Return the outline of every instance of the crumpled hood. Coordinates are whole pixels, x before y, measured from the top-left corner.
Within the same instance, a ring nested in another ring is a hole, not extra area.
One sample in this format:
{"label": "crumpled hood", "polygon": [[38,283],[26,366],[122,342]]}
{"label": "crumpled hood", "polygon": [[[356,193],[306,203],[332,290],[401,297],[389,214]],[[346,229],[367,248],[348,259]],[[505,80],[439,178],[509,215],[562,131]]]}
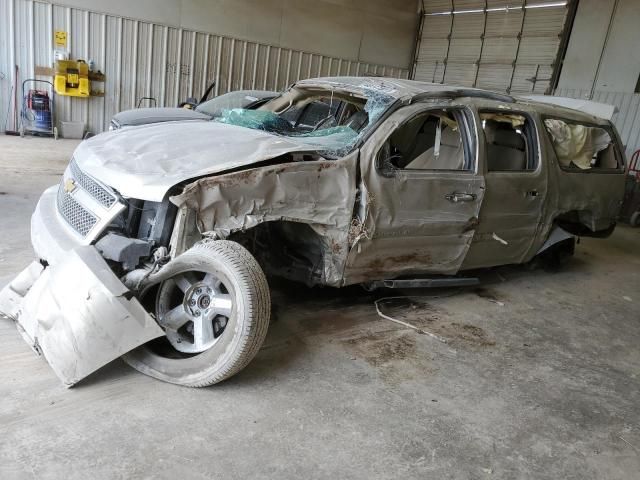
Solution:
{"label": "crumpled hood", "polygon": [[281,137],[262,131],[215,122],[171,122],[103,133],[81,143],[74,153],[75,162],[83,171],[128,197],[154,201],[161,201],[169,189],[182,181],[264,161],[290,152],[318,150],[316,145],[289,137]]}

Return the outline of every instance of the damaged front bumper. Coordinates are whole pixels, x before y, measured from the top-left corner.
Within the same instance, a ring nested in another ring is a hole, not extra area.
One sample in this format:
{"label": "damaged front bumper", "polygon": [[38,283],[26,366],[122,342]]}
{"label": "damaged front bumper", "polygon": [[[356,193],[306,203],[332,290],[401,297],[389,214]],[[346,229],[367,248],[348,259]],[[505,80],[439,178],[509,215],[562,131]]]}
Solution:
{"label": "damaged front bumper", "polygon": [[43,193],[32,219],[32,242],[37,255],[46,262],[33,262],[0,292],[0,312],[15,321],[21,334],[38,354],[42,354],[65,385],[71,386],[106,364],[138,346],[164,335],[163,331],[115,275],[94,246],[79,244],[61,222],[55,207],[55,186]]}

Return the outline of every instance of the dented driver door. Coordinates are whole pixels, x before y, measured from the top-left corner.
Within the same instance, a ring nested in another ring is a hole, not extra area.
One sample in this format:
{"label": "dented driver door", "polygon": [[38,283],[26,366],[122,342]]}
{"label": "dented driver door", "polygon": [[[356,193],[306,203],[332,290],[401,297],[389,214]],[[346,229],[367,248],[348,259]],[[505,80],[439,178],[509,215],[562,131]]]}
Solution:
{"label": "dented driver door", "polygon": [[345,272],[345,283],[355,283],[414,274],[456,274],[463,262],[473,237],[484,194],[484,179],[477,169],[477,132],[472,112],[464,106],[417,104],[401,108],[390,116],[368,140],[362,148],[360,161],[362,176],[360,191],[350,237],[350,251]]}

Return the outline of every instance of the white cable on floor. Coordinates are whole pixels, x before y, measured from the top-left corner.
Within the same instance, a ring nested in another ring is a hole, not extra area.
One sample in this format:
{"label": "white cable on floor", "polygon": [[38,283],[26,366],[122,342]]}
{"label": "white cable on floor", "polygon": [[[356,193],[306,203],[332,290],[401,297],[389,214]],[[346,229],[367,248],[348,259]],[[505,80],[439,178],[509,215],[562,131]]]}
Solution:
{"label": "white cable on floor", "polygon": [[448,343],[446,339],[402,320],[391,317],[382,313],[379,307],[379,302],[387,300],[407,299],[416,298],[425,298],[429,299],[440,298],[451,296],[457,292],[454,292],[449,295],[425,296],[404,296],[384,297],[374,301],[374,304],[378,315],[382,318],[412,329],[418,332],[418,333],[427,335],[445,344]]}

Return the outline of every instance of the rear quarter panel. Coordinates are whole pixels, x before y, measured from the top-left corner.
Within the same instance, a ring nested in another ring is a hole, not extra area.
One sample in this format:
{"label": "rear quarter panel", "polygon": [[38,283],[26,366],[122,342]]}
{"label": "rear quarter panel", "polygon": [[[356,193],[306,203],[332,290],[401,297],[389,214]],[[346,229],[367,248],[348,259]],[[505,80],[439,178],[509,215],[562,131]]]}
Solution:
{"label": "rear quarter panel", "polygon": [[540,128],[543,141],[547,167],[549,169],[550,191],[547,201],[547,217],[549,224],[566,214],[574,212],[579,223],[594,233],[606,230],[616,223],[619,215],[624,195],[625,173],[625,166],[626,162],[618,133],[610,122],[602,120],[596,122],[588,122],[578,118],[572,119],[565,115],[553,115],[553,118],[574,120],[583,123],[604,128],[611,133],[616,145],[617,153],[623,166],[617,170],[607,170],[593,169],[589,170],[565,169],[560,166],[548,132],[544,126],[544,119],[551,117],[543,115]]}

